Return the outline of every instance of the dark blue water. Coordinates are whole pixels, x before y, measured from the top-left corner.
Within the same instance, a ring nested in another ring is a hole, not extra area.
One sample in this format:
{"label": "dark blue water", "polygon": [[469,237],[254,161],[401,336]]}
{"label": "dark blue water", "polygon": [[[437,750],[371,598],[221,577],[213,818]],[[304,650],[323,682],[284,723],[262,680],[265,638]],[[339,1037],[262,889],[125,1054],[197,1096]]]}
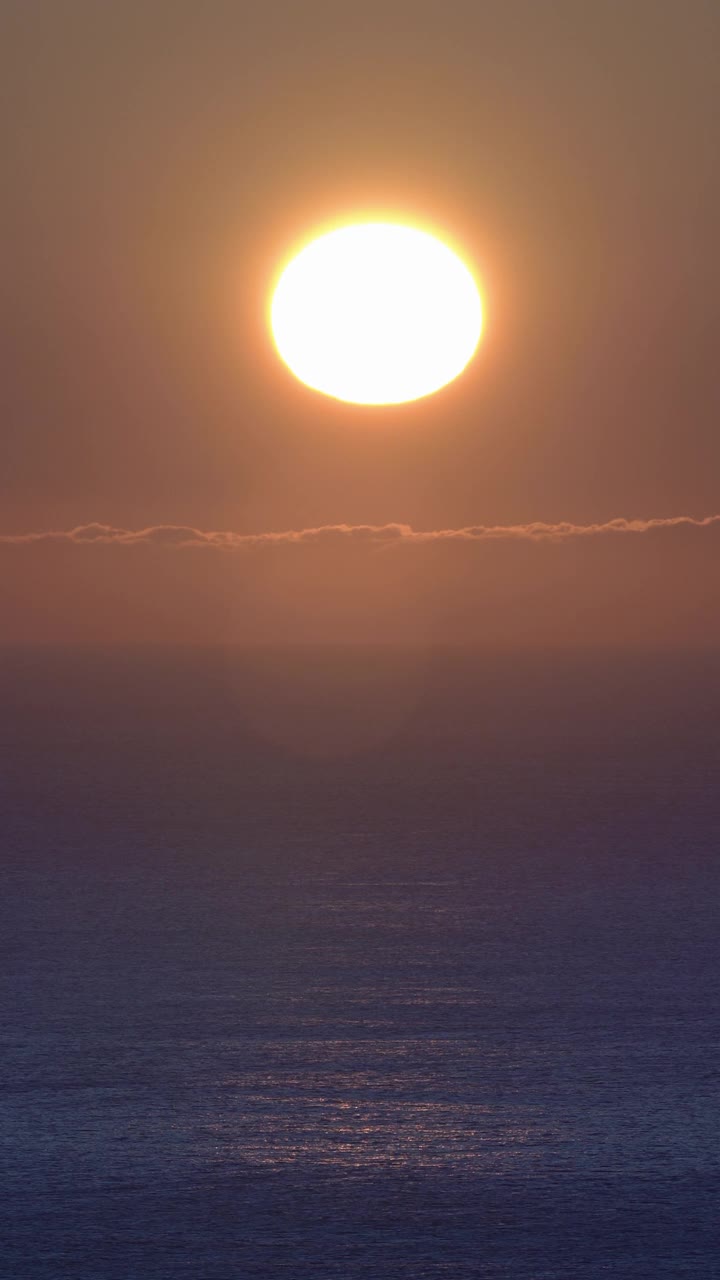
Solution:
{"label": "dark blue water", "polygon": [[720,663],[710,659],[605,657],[524,659],[372,651],[244,655],[219,652],[35,652],[2,657],[2,1128],[1,1275],[16,1280],[233,1280],[247,1277],[567,1280],[718,1276],[717,1190],[720,1167],[719,865]]}

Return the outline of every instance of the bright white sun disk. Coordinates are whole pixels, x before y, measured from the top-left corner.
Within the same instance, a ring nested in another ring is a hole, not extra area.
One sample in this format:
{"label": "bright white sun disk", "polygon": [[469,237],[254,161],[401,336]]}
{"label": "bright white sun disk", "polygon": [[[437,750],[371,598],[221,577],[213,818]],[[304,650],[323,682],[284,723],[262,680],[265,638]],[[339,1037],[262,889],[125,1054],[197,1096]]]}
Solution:
{"label": "bright white sun disk", "polygon": [[278,353],[295,375],[306,385],[341,400],[365,404],[387,404],[413,400],[434,392],[456,377],[466,367],[477,346],[482,328],[482,305],[474,278],[455,253],[428,233],[396,224],[366,223],[337,229],[311,242],[289,264],[280,277],[271,305],[271,326]]}

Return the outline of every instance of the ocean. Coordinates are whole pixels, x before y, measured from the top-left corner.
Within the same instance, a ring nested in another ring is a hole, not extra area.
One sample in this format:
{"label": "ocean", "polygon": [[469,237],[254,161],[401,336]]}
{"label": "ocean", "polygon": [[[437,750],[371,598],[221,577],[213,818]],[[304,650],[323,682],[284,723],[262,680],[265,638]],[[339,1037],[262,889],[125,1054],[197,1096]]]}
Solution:
{"label": "ocean", "polygon": [[444,649],[37,649],[0,653],[0,824],[3,864],[0,1029],[2,1033],[0,1275],[8,1280],[440,1280],[663,1280],[719,1276],[718,1189],[720,1185],[720,793],[720,658],[710,654],[500,654]]}

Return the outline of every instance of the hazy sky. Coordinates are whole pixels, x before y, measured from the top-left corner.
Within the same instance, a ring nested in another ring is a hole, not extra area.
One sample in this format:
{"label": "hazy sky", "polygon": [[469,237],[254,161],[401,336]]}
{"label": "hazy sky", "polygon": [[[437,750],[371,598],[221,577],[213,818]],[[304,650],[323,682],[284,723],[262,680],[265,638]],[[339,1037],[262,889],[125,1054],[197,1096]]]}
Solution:
{"label": "hazy sky", "polygon": [[[717,353],[720,277],[720,6],[713,0],[478,0],[240,5],[236,0],[5,0],[0,15],[5,167],[2,314],[3,407],[0,534],[44,533],[96,522],[130,530],[165,524],[245,533],[398,522],[423,530],[712,514],[720,509]],[[6,638],[205,638],[424,634],[522,643],[563,637],[677,642],[717,636],[717,528],[670,527],[657,532],[585,536],[539,543],[513,540],[402,547],[400,560],[358,537],[239,552],[37,542],[0,545]],[[263,312],[272,275],[292,244],[329,218],[369,212],[429,221],[461,243],[485,286],[487,328],[480,355],[464,377],[434,398],[390,409],[358,409],[322,398],[296,383],[274,357]]]}

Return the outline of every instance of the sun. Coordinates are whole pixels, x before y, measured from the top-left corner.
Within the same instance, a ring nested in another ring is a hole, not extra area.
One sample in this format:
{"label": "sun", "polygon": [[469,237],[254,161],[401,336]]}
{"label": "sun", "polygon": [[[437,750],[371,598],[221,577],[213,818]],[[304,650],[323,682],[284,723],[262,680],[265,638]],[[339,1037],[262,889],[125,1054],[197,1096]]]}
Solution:
{"label": "sun", "polygon": [[458,256],[437,238],[422,230],[388,222],[368,222],[334,229],[307,244],[282,272],[272,297],[270,323],[278,354],[298,379],[311,388],[342,401],[371,405],[394,404],[426,397],[457,377],[472,359],[482,331],[482,304],[474,277]]}

